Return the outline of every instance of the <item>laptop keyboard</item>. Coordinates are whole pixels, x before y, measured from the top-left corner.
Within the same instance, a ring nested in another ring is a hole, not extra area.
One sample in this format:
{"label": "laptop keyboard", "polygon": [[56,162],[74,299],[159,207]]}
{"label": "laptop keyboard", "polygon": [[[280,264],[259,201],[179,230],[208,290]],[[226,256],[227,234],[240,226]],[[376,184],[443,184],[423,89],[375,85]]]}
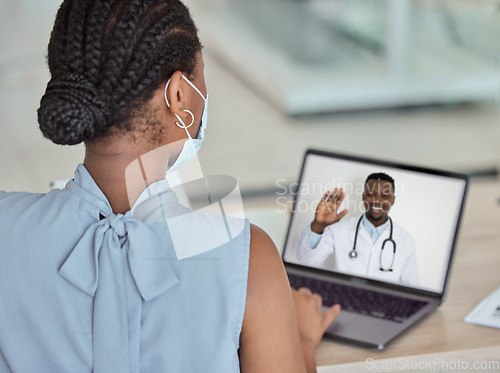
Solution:
{"label": "laptop keyboard", "polygon": [[347,285],[329,282],[287,273],[291,286],[296,289],[303,287],[309,288],[313,293],[317,293],[322,296],[324,305],[329,306],[336,304],[340,304],[343,310],[354,312],[382,319],[401,323],[425,306],[427,302],[402,297]]}

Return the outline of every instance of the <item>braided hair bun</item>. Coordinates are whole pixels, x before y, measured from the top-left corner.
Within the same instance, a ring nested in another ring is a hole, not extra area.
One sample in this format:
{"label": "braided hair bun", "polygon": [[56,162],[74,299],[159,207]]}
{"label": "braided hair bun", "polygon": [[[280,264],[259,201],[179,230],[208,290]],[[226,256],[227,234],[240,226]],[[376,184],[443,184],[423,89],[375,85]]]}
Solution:
{"label": "braided hair bun", "polygon": [[60,145],[73,145],[92,140],[104,132],[109,126],[112,116],[110,100],[83,77],[76,74],[71,74],[62,77],[52,78],[49,83],[38,110],[38,118],[40,129],[45,137]]}
{"label": "braided hair bun", "polygon": [[196,66],[196,55],[201,49],[196,27],[186,6],[179,0],[64,0],[57,14],[49,44],[47,58],[51,77],[40,103],[38,114],[39,127],[44,136],[57,144],[72,145],[90,141],[107,134],[112,127],[122,131],[130,131],[134,106],[150,99],[154,91],[176,71],[182,71],[188,75],[192,74]]}

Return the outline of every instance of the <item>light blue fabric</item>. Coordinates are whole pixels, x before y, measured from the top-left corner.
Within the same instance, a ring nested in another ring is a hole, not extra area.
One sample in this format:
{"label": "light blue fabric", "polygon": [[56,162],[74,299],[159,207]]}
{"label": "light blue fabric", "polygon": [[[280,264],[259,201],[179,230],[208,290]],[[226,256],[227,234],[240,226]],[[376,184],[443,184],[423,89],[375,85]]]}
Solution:
{"label": "light blue fabric", "polygon": [[364,227],[365,227],[370,236],[373,245],[377,241],[381,234],[388,228],[389,224],[389,219],[383,224],[377,227],[376,227],[370,222],[366,216],[366,214],[364,214],[362,219]]}
{"label": "light blue fabric", "polygon": [[[0,193],[0,372],[54,373],[194,372],[239,372],[238,347],[246,299],[250,236],[248,220],[241,234],[213,250],[178,261],[168,228],[162,223],[145,223],[134,218],[130,212],[124,215],[113,214],[108,202],[85,168],[80,164],[73,179],[62,191],[56,190],[46,194]],[[186,234],[196,234],[196,227],[186,227]]]}
{"label": "light blue fabric", "polygon": [[309,245],[311,249],[315,249],[321,240],[322,234],[318,234],[312,231],[311,226],[311,224],[309,224],[308,227],[308,239]]}

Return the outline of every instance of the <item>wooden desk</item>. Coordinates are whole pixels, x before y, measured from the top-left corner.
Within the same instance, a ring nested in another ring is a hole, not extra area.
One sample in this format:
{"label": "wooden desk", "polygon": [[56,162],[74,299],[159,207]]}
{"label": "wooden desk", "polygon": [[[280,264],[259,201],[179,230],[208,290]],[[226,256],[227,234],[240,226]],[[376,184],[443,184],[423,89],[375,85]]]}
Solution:
{"label": "wooden desk", "polygon": [[464,318],[481,300],[500,285],[500,206],[498,202],[500,195],[500,183],[491,181],[474,181],[469,191],[465,213],[463,219],[449,284],[447,297],[442,305],[434,312],[387,346],[385,350],[378,352],[327,340],[322,341],[317,350],[317,366],[363,362],[368,358],[377,359],[397,358],[417,355],[486,348],[490,354],[496,355],[496,359],[500,359],[500,329],[491,328],[465,323]]}

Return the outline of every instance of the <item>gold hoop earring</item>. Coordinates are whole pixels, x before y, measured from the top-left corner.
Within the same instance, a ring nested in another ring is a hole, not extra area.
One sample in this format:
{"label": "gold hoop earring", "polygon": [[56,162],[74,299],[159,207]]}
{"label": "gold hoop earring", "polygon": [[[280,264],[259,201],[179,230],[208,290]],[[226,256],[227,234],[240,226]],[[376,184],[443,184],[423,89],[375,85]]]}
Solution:
{"label": "gold hoop earring", "polygon": [[192,119],[190,124],[186,126],[183,122],[182,120],[180,121],[184,124],[181,126],[177,121],[176,124],[177,126],[181,128],[186,129],[192,126],[194,122],[195,118],[193,113],[190,111],[186,109],[185,109],[182,111],[189,113],[191,115]]}

